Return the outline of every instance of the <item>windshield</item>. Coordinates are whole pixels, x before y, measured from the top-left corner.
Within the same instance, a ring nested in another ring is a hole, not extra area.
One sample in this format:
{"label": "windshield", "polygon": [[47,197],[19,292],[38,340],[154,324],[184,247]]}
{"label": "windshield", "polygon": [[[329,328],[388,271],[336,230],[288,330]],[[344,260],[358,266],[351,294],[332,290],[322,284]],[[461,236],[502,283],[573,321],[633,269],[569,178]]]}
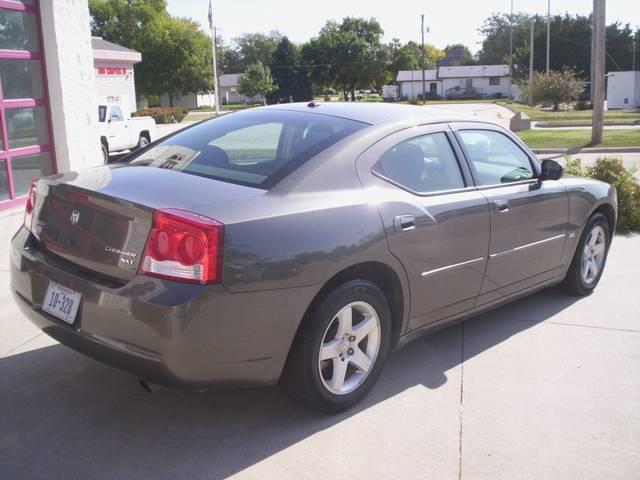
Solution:
{"label": "windshield", "polygon": [[107,108],[105,105],[100,105],[99,108],[99,122],[105,122],[106,118],[106,114]]}
{"label": "windshield", "polygon": [[363,123],[345,119],[310,113],[278,110],[249,110],[223,116],[197,125],[173,136],[134,157],[129,163],[133,165],[170,169],[224,181],[263,188],[269,188],[311,158],[347,136],[367,126]]}

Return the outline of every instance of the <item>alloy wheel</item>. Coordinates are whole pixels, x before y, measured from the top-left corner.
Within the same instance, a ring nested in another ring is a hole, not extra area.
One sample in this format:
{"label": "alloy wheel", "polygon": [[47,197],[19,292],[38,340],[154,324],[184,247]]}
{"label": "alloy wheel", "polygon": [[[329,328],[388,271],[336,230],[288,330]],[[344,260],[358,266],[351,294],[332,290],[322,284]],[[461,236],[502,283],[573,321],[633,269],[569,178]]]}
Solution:
{"label": "alloy wheel", "polygon": [[581,262],[581,275],[585,284],[590,285],[594,283],[598,277],[603,265],[606,251],[606,235],[604,230],[601,226],[597,225],[590,232],[584,245]]}
{"label": "alloy wheel", "polygon": [[341,309],[334,317],[328,326],[323,336],[318,357],[318,366],[321,380],[325,388],[335,395],[345,395],[357,389],[366,379],[374,366],[380,349],[381,329],[380,320],[377,313],[373,307],[365,302],[358,301],[350,303]]}

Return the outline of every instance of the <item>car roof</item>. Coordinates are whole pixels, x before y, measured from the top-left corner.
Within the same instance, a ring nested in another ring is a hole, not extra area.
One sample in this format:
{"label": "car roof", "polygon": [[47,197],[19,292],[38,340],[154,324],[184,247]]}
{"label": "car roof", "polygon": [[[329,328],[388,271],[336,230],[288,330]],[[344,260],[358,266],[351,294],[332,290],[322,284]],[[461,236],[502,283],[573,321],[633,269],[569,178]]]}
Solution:
{"label": "car roof", "polygon": [[432,123],[477,120],[476,118],[427,107],[402,104],[377,102],[319,102],[313,101],[309,102],[290,103],[273,105],[261,108],[273,110],[288,110],[339,117],[373,125],[391,120],[412,119],[420,123]]}

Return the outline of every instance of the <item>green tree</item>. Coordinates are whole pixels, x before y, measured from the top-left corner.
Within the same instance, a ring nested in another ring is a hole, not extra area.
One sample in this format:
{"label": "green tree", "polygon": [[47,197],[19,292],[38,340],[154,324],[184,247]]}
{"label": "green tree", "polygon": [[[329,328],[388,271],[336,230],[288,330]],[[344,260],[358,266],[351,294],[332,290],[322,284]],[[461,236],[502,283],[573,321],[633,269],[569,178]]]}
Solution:
{"label": "green tree", "polygon": [[532,81],[527,81],[522,83],[523,95],[527,98],[531,98],[534,104],[545,102],[549,102],[553,104],[555,111],[559,110],[560,104],[567,104],[577,100],[584,90],[584,82],[577,79],[573,71],[567,69],[562,71],[551,71],[548,75],[543,73],[534,73]]}
{"label": "green tree", "polygon": [[372,86],[382,78],[387,61],[387,55],[384,47],[381,42],[383,31],[379,23],[374,19],[367,19],[346,17],[341,23],[329,21],[321,30],[318,36],[303,47],[303,56],[311,68],[310,72],[315,83],[324,86],[333,86],[342,92],[345,100],[349,98],[354,102],[356,88]]}
{"label": "green tree", "polygon": [[273,81],[269,67],[265,66],[261,61],[256,61],[256,62],[246,67],[240,79],[239,86],[239,91],[240,93],[249,97],[254,97],[259,95],[263,97],[263,103],[266,104],[266,96],[273,92],[278,87]]}
{"label": "green tree", "polygon": [[475,63],[472,55],[469,49],[464,44],[454,44],[450,45],[447,45],[444,50],[445,56],[440,64],[443,66],[459,66],[472,65]]}
{"label": "green tree", "polygon": [[141,52],[143,61],[134,66],[137,89],[147,95],[160,95],[166,93],[172,96],[179,94],[208,90],[213,87],[211,68],[211,39],[201,31],[198,23],[187,19],[172,17],[166,12],[166,2],[162,0],[89,0],[92,34]]}
{"label": "green tree", "polygon": [[278,87],[270,96],[269,101],[275,103],[282,101],[287,102],[291,99],[294,101],[306,101],[312,99],[311,88],[311,83],[308,74],[307,69],[301,65],[301,57],[299,49],[285,36],[279,42],[273,56],[273,61],[271,67],[273,78]]}
{"label": "green tree", "polygon": [[273,31],[268,34],[258,33],[247,33],[233,40],[244,68],[259,61],[266,65],[271,65],[275,51],[278,44],[283,36],[277,31]]}

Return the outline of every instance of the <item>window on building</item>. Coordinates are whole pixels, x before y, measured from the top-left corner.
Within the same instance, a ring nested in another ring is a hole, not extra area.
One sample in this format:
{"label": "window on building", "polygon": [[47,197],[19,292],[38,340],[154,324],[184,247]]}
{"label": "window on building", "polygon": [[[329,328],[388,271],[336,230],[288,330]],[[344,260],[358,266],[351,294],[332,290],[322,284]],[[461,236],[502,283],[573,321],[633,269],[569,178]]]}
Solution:
{"label": "window on building", "polygon": [[500,86],[500,77],[490,77],[489,80],[489,85],[492,86]]}
{"label": "window on building", "polygon": [[21,2],[0,2],[0,104],[0,209],[4,205],[11,205],[10,201],[27,194],[32,178],[53,174],[53,166],[49,130],[49,110],[44,81],[44,65],[40,37],[37,1],[25,0]]}

